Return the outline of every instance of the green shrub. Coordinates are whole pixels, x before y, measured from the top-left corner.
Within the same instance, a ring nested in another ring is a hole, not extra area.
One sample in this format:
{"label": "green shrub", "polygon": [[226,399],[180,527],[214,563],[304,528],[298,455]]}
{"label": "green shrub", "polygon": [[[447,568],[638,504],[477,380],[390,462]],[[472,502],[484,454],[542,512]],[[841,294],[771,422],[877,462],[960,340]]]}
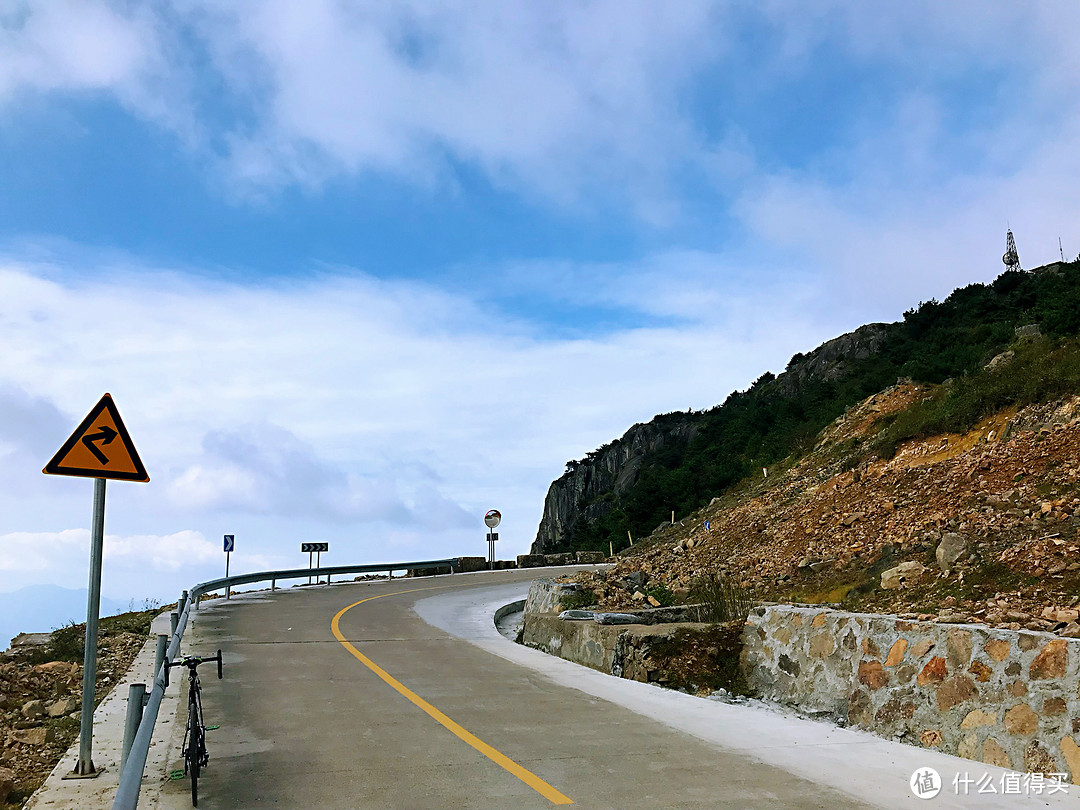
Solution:
{"label": "green shrub", "polygon": [[936,385],[950,378],[956,381],[940,398],[899,416],[872,452],[889,456],[899,441],[937,431],[969,427],[997,407],[1041,401],[1078,390],[1080,375],[1076,356],[1056,355],[1021,370],[1024,353],[1036,348],[1025,344],[1017,348],[1017,358],[996,379],[980,378],[982,366],[1013,343],[1015,327],[1035,323],[1052,340],[1080,336],[1080,263],[1070,263],[1056,275],[1007,271],[991,284],[975,284],[956,290],[943,301],[930,300],[905,313],[901,322],[881,325],[878,350],[862,359],[850,354],[829,378],[799,372],[805,357],[794,356],[788,366],[795,374],[781,381],[766,373],[746,390],[733,392],[722,404],[704,411],[657,415],[649,427],[665,439],[640,459],[638,472],[625,489],[615,490],[608,471],[597,464],[604,446],[567,465],[567,474],[592,466],[598,486],[594,503],[580,503],[555,551],[588,549],[619,552],[628,545],[627,533],[645,538],[672,513],[685,516],[750,479],[760,481],[760,468],[800,454],[813,446],[818,433],[850,407],[903,378]]}
{"label": "green shrub", "polygon": [[72,622],[54,630],[46,649],[49,660],[56,660],[76,662],[80,662],[84,659],[85,639],[85,625]]}
{"label": "green shrub", "polygon": [[645,589],[644,592],[647,596],[651,596],[658,601],[661,607],[669,607],[675,604],[675,596],[668,586],[662,583],[658,583]]}

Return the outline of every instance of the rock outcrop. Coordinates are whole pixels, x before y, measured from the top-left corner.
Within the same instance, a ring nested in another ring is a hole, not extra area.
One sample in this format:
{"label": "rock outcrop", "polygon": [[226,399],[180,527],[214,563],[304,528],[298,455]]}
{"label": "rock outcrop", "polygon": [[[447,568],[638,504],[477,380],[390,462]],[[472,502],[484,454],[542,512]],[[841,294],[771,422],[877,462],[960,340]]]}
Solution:
{"label": "rock outcrop", "polygon": [[[648,422],[635,425],[621,438],[592,452],[584,460],[568,462],[566,472],[549,487],[540,526],[531,550],[531,554],[543,554],[564,549],[579,523],[599,519],[611,510],[619,498],[635,484],[642,470],[654,462],[658,453],[671,451],[682,452],[693,442],[710,412],[681,412],[661,415]],[[793,357],[786,371],[774,378],[769,373],[758,382],[783,396],[794,396],[807,382],[840,380],[856,362],[866,360],[879,350],[889,331],[888,324],[870,324],[826,342],[808,354]]]}
{"label": "rock outcrop", "polygon": [[828,341],[806,355],[796,355],[789,364],[788,369],[776,379],[777,390],[784,395],[791,396],[807,383],[814,381],[833,381],[841,379],[850,369],[854,362],[865,360],[877,353],[889,332],[889,324],[875,323],[865,325],[851,332]]}
{"label": "rock outcrop", "polygon": [[590,454],[585,460],[569,462],[565,473],[550,485],[545,501],[544,511],[537,535],[531,549],[531,554],[546,554],[560,549],[563,540],[570,536],[578,521],[600,518],[612,508],[614,497],[623,494],[635,483],[640,472],[655,453],[673,446],[685,447],[697,435],[701,415],[693,413],[676,413],[659,416],[648,423],[634,425],[623,437]]}

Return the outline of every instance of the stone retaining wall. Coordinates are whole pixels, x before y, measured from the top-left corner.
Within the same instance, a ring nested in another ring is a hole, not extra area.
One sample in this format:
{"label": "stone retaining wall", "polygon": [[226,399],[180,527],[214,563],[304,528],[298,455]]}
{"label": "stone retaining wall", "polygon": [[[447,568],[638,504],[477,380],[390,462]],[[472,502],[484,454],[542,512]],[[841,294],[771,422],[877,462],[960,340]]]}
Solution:
{"label": "stone retaining wall", "polygon": [[1077,689],[1080,664],[1080,641],[1039,633],[992,629],[977,625],[954,625],[902,620],[896,617],[840,612],[809,607],[773,606],[757,608],[748,618],[741,664],[753,694],[807,711],[817,711],[878,735],[1015,770],[1068,773],[1080,785],[1080,696]]}
{"label": "stone retaining wall", "polygon": [[[982,626],[910,621],[895,617],[780,605],[755,608],[746,622],[740,665],[751,694],[808,712],[822,714],[881,736],[1018,771],[1067,774],[1080,785],[1080,641],[1043,633],[994,629]],[[663,671],[653,669],[647,651],[660,635],[674,633],[677,628],[701,628],[691,623],[611,626],[589,621],[566,621],[558,618],[560,597],[577,589],[576,585],[545,579],[533,583],[525,607],[523,643],[607,673],[644,681],[666,681]]]}
{"label": "stone retaining wall", "polygon": [[[560,583],[547,578],[534,581],[525,604],[521,638],[523,644],[605,673],[633,680],[671,685],[680,683],[694,689],[693,676],[671,670],[669,656],[656,654],[658,646],[663,647],[677,634],[707,638],[706,655],[721,656],[724,652],[714,645],[715,625],[672,620],[686,618],[686,608],[651,608],[633,612],[642,620],[640,624],[603,624],[590,620],[564,620],[559,617],[561,597],[580,591],[581,586],[574,583]],[[716,660],[706,660],[703,667],[699,664],[698,671],[703,671],[702,681],[713,681],[721,668]]]}

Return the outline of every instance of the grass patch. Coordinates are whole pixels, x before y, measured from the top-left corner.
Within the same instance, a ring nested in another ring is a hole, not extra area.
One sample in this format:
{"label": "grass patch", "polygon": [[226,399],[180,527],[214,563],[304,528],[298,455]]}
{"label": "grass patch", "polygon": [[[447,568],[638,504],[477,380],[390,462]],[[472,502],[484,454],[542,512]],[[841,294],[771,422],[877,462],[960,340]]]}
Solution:
{"label": "grass patch", "polygon": [[98,625],[103,635],[114,635],[122,633],[133,633],[137,635],[149,635],[150,630],[153,619],[161,612],[159,608],[155,607],[142,611],[133,611],[102,619]]}
{"label": "grass patch", "polygon": [[561,596],[559,603],[562,610],[569,610],[582,609],[598,604],[596,593],[588,589],[577,591]]}
{"label": "grass patch", "polygon": [[938,387],[931,396],[907,409],[879,420],[882,430],[870,446],[872,451],[883,458],[891,458],[900,443],[945,433],[962,434],[972,429],[982,419],[1011,406],[1019,407],[1045,402],[1080,391],[1080,344],[1075,339],[1059,340],[1041,338],[1014,346],[1015,357],[998,370],[991,371],[984,368]]}
{"label": "grass patch", "polygon": [[674,594],[668,586],[662,583],[657,584],[646,588],[644,592],[647,596],[651,596],[658,602],[661,607],[668,607],[673,606],[676,602],[676,598]]}
{"label": "grass patch", "polygon": [[736,622],[744,622],[753,604],[752,596],[748,590],[718,572],[714,571],[698,577],[692,581],[689,594],[690,602],[701,603],[700,618],[704,621],[710,621],[719,623]]}
{"label": "grass patch", "polygon": [[659,681],[669,687],[697,692],[703,690],[715,691],[723,688],[734,695],[747,695],[749,690],[739,666],[745,620],[740,620],[703,627],[681,627],[669,636],[659,636],[646,640],[645,650],[656,666]]}

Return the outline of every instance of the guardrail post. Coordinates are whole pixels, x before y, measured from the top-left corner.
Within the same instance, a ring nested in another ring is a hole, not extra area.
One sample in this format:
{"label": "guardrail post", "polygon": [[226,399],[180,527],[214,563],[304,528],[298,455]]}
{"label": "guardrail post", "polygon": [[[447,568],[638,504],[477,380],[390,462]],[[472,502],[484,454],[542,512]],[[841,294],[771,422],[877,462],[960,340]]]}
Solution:
{"label": "guardrail post", "polygon": [[156,678],[161,669],[166,656],[169,640],[169,636],[162,634],[158,634],[156,640],[156,646],[155,661],[153,673],[153,677]]}
{"label": "guardrail post", "polygon": [[134,683],[129,685],[124,732],[122,747],[121,770],[126,762],[141,721],[146,695],[146,685],[142,683]]}
{"label": "guardrail post", "polygon": [[187,603],[189,593],[188,590],[183,590],[180,597],[178,601],[178,612],[182,612],[185,608]]}
{"label": "guardrail post", "polygon": [[175,611],[170,613],[170,627],[171,629],[170,636],[175,636],[179,622],[179,613]]}
{"label": "guardrail post", "polygon": [[226,600],[231,599],[231,583],[227,583],[225,589],[225,596]]}
{"label": "guardrail post", "polygon": [[274,591],[276,590],[276,578],[271,579],[271,590]]}
{"label": "guardrail post", "polygon": [[329,586],[331,579],[331,575],[328,571],[327,576],[327,580],[326,584],[328,584]]}

